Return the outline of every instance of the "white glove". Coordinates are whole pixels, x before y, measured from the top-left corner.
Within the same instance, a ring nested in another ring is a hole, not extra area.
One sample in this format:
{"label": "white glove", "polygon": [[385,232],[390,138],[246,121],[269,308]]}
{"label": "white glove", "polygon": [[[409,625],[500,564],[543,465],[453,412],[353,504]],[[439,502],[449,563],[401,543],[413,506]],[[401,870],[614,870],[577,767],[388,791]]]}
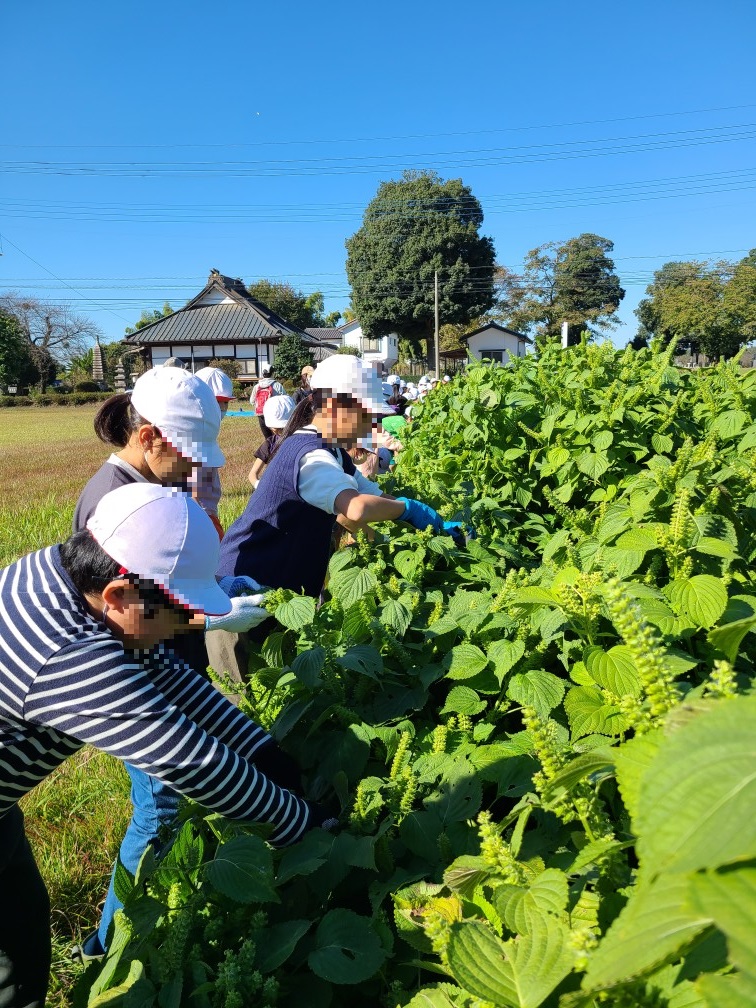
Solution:
{"label": "white glove", "polygon": [[219,585],[224,592],[232,599],[242,595],[250,598],[254,597],[258,600],[254,604],[259,605],[265,594],[265,589],[254,579],[248,576],[240,575],[237,576],[229,575],[220,579]]}
{"label": "white glove", "polygon": [[237,633],[242,633],[248,631],[257,626],[271,615],[266,610],[260,607],[259,603],[264,598],[265,594],[233,598],[231,611],[225,615],[215,616],[207,615],[205,621],[205,630],[217,630],[221,629]]}

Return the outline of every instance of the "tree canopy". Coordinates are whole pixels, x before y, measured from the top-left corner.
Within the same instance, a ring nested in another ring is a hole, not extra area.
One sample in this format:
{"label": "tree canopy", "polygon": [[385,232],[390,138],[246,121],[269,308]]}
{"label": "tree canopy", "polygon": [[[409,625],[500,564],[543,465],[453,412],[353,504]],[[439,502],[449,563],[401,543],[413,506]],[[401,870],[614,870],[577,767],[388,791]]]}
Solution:
{"label": "tree canopy", "polygon": [[546,243],[530,251],[526,257],[522,276],[517,276],[503,268],[497,278],[500,294],[500,301],[507,324],[516,330],[534,335],[538,341],[560,338],[563,322],[569,326],[568,343],[577,343],[583,330],[609,330],[618,323],[616,312],[625,294],[615,270],[610,254],[613,250],[613,241],[594,234],[584,233],[567,241]]}
{"label": "tree canopy", "polygon": [[428,358],[432,360],[434,325],[434,272],[439,271],[439,316],[442,324],[464,324],[486,312],[494,303],[494,249],[491,239],[478,234],[484,217],[479,201],[461,179],[443,180],[433,172],[405,172],[400,180],[381,183],[377,193],[365,211],[361,228],[346,242],[348,253],[346,271],[352,290],[352,306],[366,335],[380,336],[394,331],[422,352],[421,341],[425,341]]}
{"label": "tree canopy", "polygon": [[144,310],[135,325],[126,327],[125,332],[126,335],[131,335],[148,325],[158,321],[174,313],[170,304],[166,301],[161,309]]}
{"label": "tree canopy", "polygon": [[93,321],[77,313],[68,305],[60,305],[10,293],[0,297],[0,310],[14,317],[37,372],[40,391],[44,392],[59,366],[67,366],[74,357],[83,353],[89,345],[102,335],[101,330]]}
{"label": "tree canopy", "polygon": [[28,343],[23,336],[19,322],[15,317],[7,312],[0,310],[0,386],[29,385],[38,381],[39,375],[33,361]]}
{"label": "tree canopy", "polygon": [[756,337],[756,250],[752,250],[744,259],[735,264],[725,261],[710,264],[702,261],[667,262],[656,273],[636,311],[642,331],[667,342],[676,337],[681,348],[695,354],[700,352],[712,359],[734,356],[743,345]]}
{"label": "tree canopy", "polygon": [[301,329],[336,326],[342,315],[338,312],[324,314],[324,298],[322,293],[317,291],[307,295],[287,283],[274,282],[267,279],[262,279],[246,286],[250,295],[286,321],[291,323]]}
{"label": "tree canopy", "polygon": [[301,375],[302,368],[308,365],[312,365],[312,357],[302,338],[295,333],[285,333],[281,338],[275,352],[274,365],[276,377],[298,383]]}

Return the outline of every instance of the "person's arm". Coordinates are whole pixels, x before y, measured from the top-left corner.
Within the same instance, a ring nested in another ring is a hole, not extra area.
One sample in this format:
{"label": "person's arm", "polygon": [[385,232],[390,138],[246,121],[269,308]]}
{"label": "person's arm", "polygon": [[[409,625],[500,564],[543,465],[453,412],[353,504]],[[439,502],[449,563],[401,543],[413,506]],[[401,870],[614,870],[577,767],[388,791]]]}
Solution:
{"label": "person's arm", "polygon": [[388,496],[360,493],[356,490],[346,489],[339,493],[334,502],[334,509],[337,515],[341,515],[351,522],[360,525],[389,520],[400,520],[405,510],[405,505]]}
{"label": "person's arm", "polygon": [[265,463],[260,458],[256,458],[249,472],[248,477],[250,483],[252,484],[253,488],[257,487],[260,478],[265,468]]}
{"label": "person's arm", "polygon": [[39,674],[27,698],[27,718],[129,762],[201,804],[228,817],[271,823],[275,827],[270,842],[283,845],[296,841],[311,824],[308,804],[264,775],[255,764],[257,754],[264,759],[272,742],[269,735],[234,707],[215,688],[165,648],[144,657],[150,670],[126,654],[117,643],[104,637],[100,641],[77,644],[58,652]]}

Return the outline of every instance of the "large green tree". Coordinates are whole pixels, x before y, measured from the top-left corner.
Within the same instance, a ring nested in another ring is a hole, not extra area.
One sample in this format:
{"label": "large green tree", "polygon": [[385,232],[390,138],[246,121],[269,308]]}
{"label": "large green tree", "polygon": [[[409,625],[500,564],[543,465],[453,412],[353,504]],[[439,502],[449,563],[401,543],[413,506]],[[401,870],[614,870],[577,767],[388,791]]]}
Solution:
{"label": "large green tree", "polygon": [[352,290],[352,306],[366,335],[380,336],[395,331],[431,360],[434,352],[434,273],[438,270],[440,323],[464,324],[486,312],[494,303],[494,250],[492,240],[479,234],[484,216],[479,201],[460,179],[443,180],[433,172],[405,172],[400,180],[381,183],[376,196],[366,208],[361,228],[346,242],[348,253],[346,271]]}
{"label": "large green tree", "polygon": [[26,386],[38,382],[39,374],[34,364],[28,343],[24,337],[18,320],[8,312],[0,310],[0,385],[4,388],[8,386]]}
{"label": "large green tree", "polygon": [[302,368],[313,363],[311,354],[301,337],[294,333],[285,333],[281,338],[276,349],[274,360],[275,375],[279,378],[298,383],[300,379]]}
{"label": "large green tree", "polygon": [[694,354],[701,353],[714,360],[735,355],[745,343],[756,337],[756,249],[738,263],[723,261],[712,264],[701,261],[668,262],[657,271],[636,311],[642,330],[666,342],[676,338],[680,348]]}
{"label": "large green tree", "polygon": [[518,331],[533,334],[538,342],[560,338],[563,322],[568,324],[568,342],[572,345],[578,342],[583,331],[612,329],[618,322],[616,312],[626,292],[620,284],[611,255],[614,245],[610,240],[591,233],[585,233],[566,241],[547,243],[527,253],[522,276],[517,276],[507,270],[501,270],[497,277],[500,304],[508,325]]}
{"label": "large green tree", "polygon": [[308,296],[287,283],[276,282],[266,279],[262,279],[248,285],[247,289],[253,298],[259,301],[286,321],[301,329],[312,327],[327,327],[336,326],[341,316],[339,312],[324,314],[324,298],[322,292],[316,291]]}

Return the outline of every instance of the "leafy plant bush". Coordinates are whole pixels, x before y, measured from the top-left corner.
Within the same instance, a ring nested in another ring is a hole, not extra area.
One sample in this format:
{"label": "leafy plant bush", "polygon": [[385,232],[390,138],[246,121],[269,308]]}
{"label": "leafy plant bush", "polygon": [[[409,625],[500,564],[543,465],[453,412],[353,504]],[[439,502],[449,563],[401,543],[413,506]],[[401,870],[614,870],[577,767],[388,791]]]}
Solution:
{"label": "leafy plant bush", "polygon": [[86,1003],[234,1008],[243,1005],[509,1006],[722,1008],[754,1001],[753,912],[753,662],[749,635],[756,627],[756,421],[756,377],[726,364],[704,374],[679,374],[665,353],[584,346],[513,362],[511,369],[477,365],[430,395],[415,414],[393,482],[478,529],[463,550],[444,537],[407,531],[341,551],[332,558],[325,603],[279,590],[266,602],[280,624],[251,663],[245,709],[269,728],[303,768],[303,791],[317,801],[335,793],[342,809],[339,835],[314,830],[287,851],[270,850],[261,831],[189,809],[178,839],[160,864],[148,856],[134,881],[123,872],[119,887],[126,900],[109,957]]}

